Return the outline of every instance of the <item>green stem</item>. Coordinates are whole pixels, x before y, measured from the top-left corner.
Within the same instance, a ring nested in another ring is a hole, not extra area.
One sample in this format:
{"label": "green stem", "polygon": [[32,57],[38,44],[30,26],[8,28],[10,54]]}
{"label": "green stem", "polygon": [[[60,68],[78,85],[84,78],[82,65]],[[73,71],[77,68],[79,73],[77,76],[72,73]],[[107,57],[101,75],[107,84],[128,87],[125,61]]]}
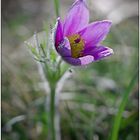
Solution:
{"label": "green stem", "polygon": [[59,9],[59,0],[54,0],[54,5],[55,9],[56,17],[59,17],[60,16]]}
{"label": "green stem", "polygon": [[136,82],[137,76],[137,72],[136,74],[131,81],[126,91],[127,92],[125,92],[120,105],[117,115],[115,116],[114,123],[111,135],[111,139],[109,140],[118,140],[118,135],[121,122],[122,116],[122,114],[124,110],[128,100],[129,96],[129,95],[131,92]]}
{"label": "green stem", "polygon": [[55,86],[51,86],[51,90],[50,99],[50,124],[51,136],[51,140],[56,140],[56,136],[55,125]]}

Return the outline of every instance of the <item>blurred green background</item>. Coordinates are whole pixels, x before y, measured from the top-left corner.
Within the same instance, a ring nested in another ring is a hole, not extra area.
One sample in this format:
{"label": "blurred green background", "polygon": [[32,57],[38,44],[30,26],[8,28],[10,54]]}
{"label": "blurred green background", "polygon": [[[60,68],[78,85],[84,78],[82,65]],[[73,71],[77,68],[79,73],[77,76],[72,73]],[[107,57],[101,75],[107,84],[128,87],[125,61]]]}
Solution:
{"label": "blurred green background", "polygon": [[[61,130],[62,140],[107,140],[111,132],[114,118],[117,112],[123,96],[128,87],[128,85],[138,68],[138,0],[97,0],[88,0],[88,2],[90,13],[90,21],[109,19],[114,22],[109,35],[103,43],[113,49],[115,54],[110,57],[82,68],[74,68],[75,71],[72,77],[65,84],[61,97],[61,102],[60,106],[61,114]],[[55,12],[53,4],[53,1],[45,0],[2,0],[2,140],[46,140],[49,127],[47,123],[47,117],[45,111],[45,91],[43,88],[41,79],[39,75],[36,63],[29,53],[23,42],[32,36],[35,31],[39,32],[43,30],[44,24],[52,25],[55,19]],[[138,81],[133,88],[126,107],[122,117],[121,126],[119,132],[119,140],[138,140]],[[61,15],[64,19],[67,10],[73,2],[73,0],[60,0],[60,9]]]}

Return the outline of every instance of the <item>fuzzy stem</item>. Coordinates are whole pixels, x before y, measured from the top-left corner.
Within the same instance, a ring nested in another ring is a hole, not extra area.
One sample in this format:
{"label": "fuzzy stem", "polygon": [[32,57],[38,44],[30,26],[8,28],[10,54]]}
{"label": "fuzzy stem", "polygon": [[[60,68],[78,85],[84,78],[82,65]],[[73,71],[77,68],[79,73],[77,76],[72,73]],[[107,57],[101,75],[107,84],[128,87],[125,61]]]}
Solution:
{"label": "fuzzy stem", "polygon": [[61,140],[60,129],[60,121],[59,106],[59,98],[57,94],[56,93],[56,86],[52,85],[54,86],[51,86],[50,99],[49,103],[50,113],[50,140]]}
{"label": "fuzzy stem", "polygon": [[50,127],[51,133],[50,131],[51,135],[51,140],[56,140],[56,136],[55,125],[55,86],[51,86],[50,100]]}

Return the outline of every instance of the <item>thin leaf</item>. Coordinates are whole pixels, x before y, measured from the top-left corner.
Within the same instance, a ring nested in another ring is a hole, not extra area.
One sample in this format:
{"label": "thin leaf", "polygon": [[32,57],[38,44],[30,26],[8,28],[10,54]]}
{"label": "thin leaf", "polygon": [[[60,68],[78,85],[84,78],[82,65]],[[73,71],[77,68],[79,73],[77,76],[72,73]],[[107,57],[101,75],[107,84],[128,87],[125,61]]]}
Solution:
{"label": "thin leaf", "polygon": [[125,107],[128,101],[129,96],[133,88],[134,87],[137,80],[136,81],[138,74],[137,76],[137,72],[134,77],[132,79],[125,93],[124,94],[120,105],[119,108],[117,115],[115,117],[112,131],[110,140],[118,140],[118,135],[119,131],[122,118],[122,114],[125,109]]}

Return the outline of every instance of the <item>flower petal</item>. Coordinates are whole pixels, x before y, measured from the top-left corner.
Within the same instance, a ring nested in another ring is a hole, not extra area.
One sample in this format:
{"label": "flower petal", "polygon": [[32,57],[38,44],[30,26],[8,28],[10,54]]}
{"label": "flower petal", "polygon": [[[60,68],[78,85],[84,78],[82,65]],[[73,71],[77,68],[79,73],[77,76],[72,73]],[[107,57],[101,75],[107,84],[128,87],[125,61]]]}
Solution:
{"label": "flower petal", "polygon": [[59,42],[60,44],[63,39],[64,39],[63,30],[63,26],[61,21],[59,17],[57,20],[56,27],[55,40],[55,47],[57,48],[59,44]]}
{"label": "flower petal", "polygon": [[93,56],[95,61],[97,61],[104,58],[105,57],[112,55],[114,53],[112,49],[108,47],[102,46],[96,46],[94,47],[90,47],[85,49],[84,51],[84,55],[92,55]]}
{"label": "flower petal", "polygon": [[75,1],[75,2],[70,9],[66,17],[64,24],[64,34],[67,36],[69,36],[79,31],[85,27],[86,27],[89,21],[89,11],[86,4],[85,0],[79,0]]}
{"label": "flower petal", "polygon": [[63,41],[61,42],[57,48],[58,53],[63,57],[67,56],[65,57],[71,57],[71,50],[69,40],[65,37]]}
{"label": "flower petal", "polygon": [[77,58],[67,57],[63,57],[64,60],[68,63],[75,66],[83,66],[88,64],[94,61],[94,57],[90,55],[88,55],[83,57]]}
{"label": "flower petal", "polygon": [[94,46],[96,45],[103,40],[104,40],[110,29],[111,25],[111,21],[103,20],[105,21],[100,21],[94,22],[90,24],[85,28],[78,33],[82,36],[81,37],[85,40],[85,46]]}

